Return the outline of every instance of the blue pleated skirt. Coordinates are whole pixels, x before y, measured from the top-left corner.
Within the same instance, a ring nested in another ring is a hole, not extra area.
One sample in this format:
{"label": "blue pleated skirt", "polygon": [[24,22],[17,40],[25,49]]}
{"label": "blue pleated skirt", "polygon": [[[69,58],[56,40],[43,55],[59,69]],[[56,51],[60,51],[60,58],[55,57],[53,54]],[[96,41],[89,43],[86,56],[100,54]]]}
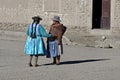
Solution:
{"label": "blue pleated skirt", "polygon": [[50,41],[49,43],[49,47],[50,57],[52,58],[57,56],[58,54],[58,48],[57,41]]}
{"label": "blue pleated skirt", "polygon": [[48,53],[50,58],[57,57],[59,55],[63,54],[63,46],[62,45],[58,45],[57,42],[57,40],[53,41],[49,41],[49,46],[48,50],[49,48],[49,53]]}
{"label": "blue pleated skirt", "polygon": [[33,39],[32,38],[28,36],[25,44],[24,53],[28,55],[37,55],[42,56],[46,55],[47,51],[45,47],[44,41],[43,41],[42,37],[37,36],[37,38]]}

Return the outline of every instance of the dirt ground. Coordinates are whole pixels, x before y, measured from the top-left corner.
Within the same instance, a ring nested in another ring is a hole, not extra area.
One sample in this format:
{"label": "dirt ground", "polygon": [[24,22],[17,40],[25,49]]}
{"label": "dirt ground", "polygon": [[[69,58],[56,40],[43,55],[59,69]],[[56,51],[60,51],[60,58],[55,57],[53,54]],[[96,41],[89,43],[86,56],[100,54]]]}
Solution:
{"label": "dirt ground", "polygon": [[39,57],[39,66],[37,67],[28,67],[27,62],[28,64],[29,57],[23,53],[24,43],[26,42],[18,41],[12,41],[0,40],[0,80],[119,80],[120,78],[120,50],[118,49],[103,49],[97,48],[83,47],[76,45],[64,45],[64,53],[62,56],[60,65],[51,65],[52,59],[48,59],[45,57]]}

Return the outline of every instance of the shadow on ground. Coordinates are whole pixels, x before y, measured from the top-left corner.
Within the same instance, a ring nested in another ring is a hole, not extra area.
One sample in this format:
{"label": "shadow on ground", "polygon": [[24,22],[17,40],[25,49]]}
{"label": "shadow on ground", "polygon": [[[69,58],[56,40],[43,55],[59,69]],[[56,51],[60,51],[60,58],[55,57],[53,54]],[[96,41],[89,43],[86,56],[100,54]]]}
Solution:
{"label": "shadow on ground", "polygon": [[[75,64],[86,63],[99,61],[111,60],[109,59],[91,59],[87,60],[79,60],[67,61],[61,62],[60,65],[66,65]],[[54,65],[50,63],[46,64],[43,65]]]}

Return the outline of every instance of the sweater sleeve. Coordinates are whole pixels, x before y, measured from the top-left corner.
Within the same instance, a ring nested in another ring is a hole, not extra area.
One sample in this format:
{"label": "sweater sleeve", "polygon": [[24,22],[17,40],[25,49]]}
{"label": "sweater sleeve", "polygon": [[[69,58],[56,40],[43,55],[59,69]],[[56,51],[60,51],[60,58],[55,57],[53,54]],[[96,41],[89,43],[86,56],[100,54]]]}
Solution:
{"label": "sweater sleeve", "polygon": [[26,33],[27,37],[28,36],[30,35],[30,28],[29,30],[30,24],[27,28]]}
{"label": "sweater sleeve", "polygon": [[48,34],[45,30],[41,24],[40,26],[40,33],[42,37],[51,37],[51,34]]}
{"label": "sweater sleeve", "polygon": [[58,28],[58,35],[57,39],[60,44],[62,40],[62,25],[60,24]]}

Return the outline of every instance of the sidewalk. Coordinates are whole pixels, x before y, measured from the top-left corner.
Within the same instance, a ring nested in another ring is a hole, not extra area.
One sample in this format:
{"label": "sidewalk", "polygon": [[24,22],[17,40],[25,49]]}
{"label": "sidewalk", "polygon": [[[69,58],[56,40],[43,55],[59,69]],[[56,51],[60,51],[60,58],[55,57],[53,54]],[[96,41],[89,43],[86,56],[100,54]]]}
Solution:
{"label": "sidewalk", "polygon": [[64,46],[64,55],[62,55],[61,64],[62,65],[50,65],[52,59],[47,59],[44,57],[39,57],[39,65],[41,66],[34,68],[36,67],[28,67],[27,62],[28,64],[29,56],[24,55],[23,50],[25,41],[10,41],[0,40],[0,80],[120,80],[120,50],[118,49],[105,49],[95,48],[83,47],[72,45],[71,46],[67,45]]}

